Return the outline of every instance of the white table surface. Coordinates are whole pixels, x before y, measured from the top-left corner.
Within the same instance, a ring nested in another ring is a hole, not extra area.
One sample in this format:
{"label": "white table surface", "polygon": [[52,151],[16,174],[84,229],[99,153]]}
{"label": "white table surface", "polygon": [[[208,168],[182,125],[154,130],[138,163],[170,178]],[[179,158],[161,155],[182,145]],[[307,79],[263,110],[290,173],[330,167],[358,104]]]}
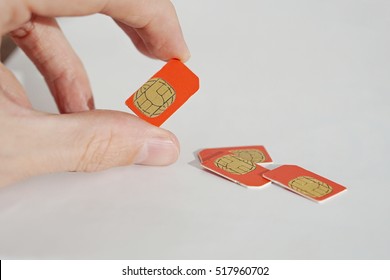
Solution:
{"label": "white table surface", "polygon": [[[192,56],[187,65],[201,78],[201,88],[163,127],[174,132],[181,141],[181,155],[178,162],[168,167],[129,166],[90,174],[63,173],[36,177],[0,190],[0,258],[131,259],[390,259],[390,247],[390,1],[337,0],[323,1],[266,1],[190,0],[174,1]],[[108,17],[98,16],[60,20],[64,31],[83,61],[89,74],[98,108],[130,112],[124,104],[125,99],[162,66],[162,62],[149,59],[139,54],[121,31]],[[261,190],[249,190],[202,170],[194,154],[200,148],[257,144],[266,146],[276,162],[297,164],[348,187],[348,191],[323,204],[317,204],[274,185]],[[35,108],[56,113],[56,108],[42,78],[19,50],[6,63],[25,85]]]}

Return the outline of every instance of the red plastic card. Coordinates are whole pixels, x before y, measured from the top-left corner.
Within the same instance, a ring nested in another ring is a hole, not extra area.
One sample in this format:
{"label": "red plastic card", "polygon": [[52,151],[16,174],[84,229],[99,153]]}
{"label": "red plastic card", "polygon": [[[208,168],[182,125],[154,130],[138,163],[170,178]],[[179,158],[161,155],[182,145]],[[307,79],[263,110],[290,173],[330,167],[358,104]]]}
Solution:
{"label": "red plastic card", "polygon": [[242,158],[230,152],[226,151],[216,151],[212,156],[210,153],[206,160],[201,163],[203,167],[215,173],[243,186],[250,187],[261,187],[266,185],[270,183],[270,181],[262,177],[262,174],[269,170],[252,162],[248,160]]}
{"label": "red plastic card", "polygon": [[240,146],[232,147],[212,148],[204,149],[199,152],[198,156],[201,162],[206,161],[215,155],[221,152],[228,152],[239,157],[257,164],[262,163],[272,163],[272,159],[268,153],[264,146],[258,145],[253,146]]}
{"label": "red plastic card", "polygon": [[345,187],[312,172],[295,165],[283,165],[278,167],[263,174],[263,177],[272,181],[292,191],[305,197],[313,200],[319,202],[323,201],[340,193],[346,190]]}
{"label": "red plastic card", "polygon": [[181,62],[176,59],[172,59],[159,71],[154,75],[140,88],[131,96],[126,100],[126,104],[136,115],[154,125],[159,126],[162,124],[178,109],[199,89],[199,78]]}

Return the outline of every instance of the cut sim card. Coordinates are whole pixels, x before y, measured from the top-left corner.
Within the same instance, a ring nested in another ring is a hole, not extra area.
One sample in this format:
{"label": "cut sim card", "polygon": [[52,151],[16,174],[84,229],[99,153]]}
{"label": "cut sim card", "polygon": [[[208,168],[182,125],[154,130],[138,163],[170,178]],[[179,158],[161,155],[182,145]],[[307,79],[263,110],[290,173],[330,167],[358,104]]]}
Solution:
{"label": "cut sim card", "polygon": [[265,172],[262,176],[267,179],[277,184],[298,194],[315,201],[321,202],[342,192],[347,188],[319,175],[295,165],[282,165],[272,170]]}
{"label": "cut sim card", "polygon": [[[266,185],[271,182],[263,177],[262,178],[262,174],[269,170],[249,160],[240,157],[235,154],[228,151],[214,151],[214,153],[209,153],[206,155],[199,152],[199,156],[202,162],[201,165],[205,168],[240,185],[248,187],[261,187]],[[202,156],[206,156],[206,158],[202,160]]]}
{"label": "cut sim card", "polygon": [[206,161],[212,157],[216,154],[223,152],[228,152],[241,158],[249,161],[253,163],[272,163],[272,159],[266,150],[264,146],[256,145],[258,146],[244,146],[232,147],[214,148],[204,149],[199,152],[198,156],[201,162]]}
{"label": "cut sim card", "polygon": [[197,76],[181,62],[176,59],[172,59],[159,71],[155,74],[131,96],[126,101],[126,105],[137,115],[142,119],[156,126],[160,126],[196,92],[199,88],[199,80]]}

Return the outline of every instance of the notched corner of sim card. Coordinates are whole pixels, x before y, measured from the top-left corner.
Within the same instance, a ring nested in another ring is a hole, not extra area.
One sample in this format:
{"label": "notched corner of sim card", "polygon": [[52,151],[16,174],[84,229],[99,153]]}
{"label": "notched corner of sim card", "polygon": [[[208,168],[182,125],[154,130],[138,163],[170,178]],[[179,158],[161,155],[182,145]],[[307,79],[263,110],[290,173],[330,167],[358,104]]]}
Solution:
{"label": "notched corner of sim card", "polygon": [[272,170],[280,167],[284,165],[285,164],[281,164],[273,162],[266,162],[262,163],[256,163],[259,165],[269,170],[263,173],[263,178],[264,176],[264,174]]}

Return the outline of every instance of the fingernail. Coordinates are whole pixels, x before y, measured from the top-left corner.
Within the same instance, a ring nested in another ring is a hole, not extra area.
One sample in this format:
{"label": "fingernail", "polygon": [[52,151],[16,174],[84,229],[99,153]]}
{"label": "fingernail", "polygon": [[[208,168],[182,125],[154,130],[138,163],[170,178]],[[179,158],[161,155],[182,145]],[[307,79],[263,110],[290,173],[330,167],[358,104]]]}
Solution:
{"label": "fingernail", "polygon": [[181,62],[186,62],[191,58],[191,54],[188,48],[187,47],[186,51],[181,60],[183,61]]}
{"label": "fingernail", "polygon": [[175,136],[167,138],[153,138],[149,139],[145,142],[135,158],[134,162],[135,164],[150,165],[167,165],[172,163],[176,161],[179,155],[178,141]]}
{"label": "fingernail", "polygon": [[30,20],[21,27],[11,32],[10,31],[11,36],[19,38],[22,38],[26,36],[34,29],[34,25],[31,20]]}

